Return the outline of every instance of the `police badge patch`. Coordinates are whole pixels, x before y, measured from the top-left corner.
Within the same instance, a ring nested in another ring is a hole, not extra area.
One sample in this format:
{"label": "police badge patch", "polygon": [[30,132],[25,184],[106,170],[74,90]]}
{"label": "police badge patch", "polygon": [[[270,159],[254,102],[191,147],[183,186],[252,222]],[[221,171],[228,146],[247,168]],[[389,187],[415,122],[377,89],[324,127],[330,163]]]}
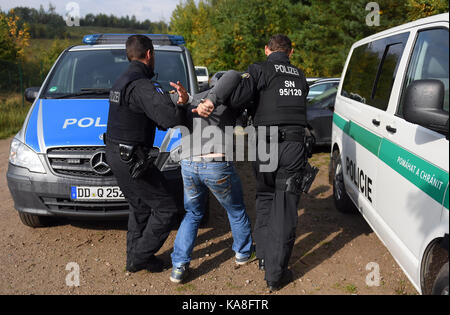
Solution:
{"label": "police badge patch", "polygon": [[154,83],[154,86],[157,92],[161,94],[164,94],[164,90],[162,89],[160,84],[158,83]]}

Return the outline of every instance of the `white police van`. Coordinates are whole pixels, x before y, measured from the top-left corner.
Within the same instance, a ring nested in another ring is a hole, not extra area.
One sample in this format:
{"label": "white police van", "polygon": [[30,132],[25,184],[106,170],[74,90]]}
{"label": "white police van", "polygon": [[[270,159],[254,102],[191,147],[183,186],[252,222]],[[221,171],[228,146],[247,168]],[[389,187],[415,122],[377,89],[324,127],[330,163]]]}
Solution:
{"label": "white police van", "polygon": [[417,290],[423,294],[448,294],[449,281],[448,250],[449,220],[449,54],[449,13],[430,17],[387,30],[357,42],[352,47],[344,68],[336,99],[332,135],[332,159],[330,167],[330,179],[333,183],[333,190],[336,208],[344,213],[358,209],[378,236],[384,243]]}
{"label": "white police van", "polygon": [[[84,45],[69,47],[60,55],[40,88],[30,88],[25,91],[27,100],[34,101],[21,129],[12,141],[7,176],[8,186],[23,224],[34,227],[46,225],[49,217],[58,216],[84,218],[122,218],[128,215],[129,207],[105,159],[103,134],[106,130],[109,107],[109,92],[116,79],[127,69],[129,62],[126,56],[125,43],[130,34],[97,34],[85,36],[83,40]],[[144,34],[153,40],[156,60],[155,67],[156,79],[165,89],[170,90],[169,81],[180,81],[190,94],[195,94],[198,89],[194,67],[189,51],[183,46],[184,40],[182,36]],[[177,130],[162,131],[157,129],[154,145],[160,148],[161,157],[164,162],[163,171],[167,178],[173,182],[173,191],[177,196],[178,204],[182,210],[182,186],[179,165],[171,159],[170,154],[178,151],[180,140],[180,134]]]}

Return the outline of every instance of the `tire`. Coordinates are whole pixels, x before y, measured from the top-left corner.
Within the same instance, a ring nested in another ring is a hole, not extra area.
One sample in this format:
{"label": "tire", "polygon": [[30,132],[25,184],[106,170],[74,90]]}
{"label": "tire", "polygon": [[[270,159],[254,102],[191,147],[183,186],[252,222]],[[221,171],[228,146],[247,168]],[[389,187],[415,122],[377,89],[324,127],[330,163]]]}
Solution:
{"label": "tire", "polygon": [[45,227],[50,225],[51,221],[48,217],[41,216],[20,212],[19,211],[19,216],[23,224],[27,226],[35,228],[38,227]]}
{"label": "tire", "polygon": [[338,211],[342,213],[351,214],[357,213],[358,211],[349,197],[346,191],[344,183],[343,170],[341,158],[339,150],[335,150],[332,155],[331,168],[331,177],[333,185],[333,195],[335,206]]}
{"label": "tire", "polygon": [[447,262],[441,269],[437,276],[435,281],[433,285],[432,294],[433,295],[449,295],[449,263]]}

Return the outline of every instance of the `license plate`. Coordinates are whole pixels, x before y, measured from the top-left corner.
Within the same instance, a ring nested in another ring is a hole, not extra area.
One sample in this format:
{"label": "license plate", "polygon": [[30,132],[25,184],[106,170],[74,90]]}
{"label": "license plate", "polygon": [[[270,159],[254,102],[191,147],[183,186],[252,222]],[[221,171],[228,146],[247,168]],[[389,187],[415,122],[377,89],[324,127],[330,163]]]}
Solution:
{"label": "license plate", "polygon": [[111,186],[107,187],[103,186],[71,186],[71,199],[74,200],[124,200],[125,198],[123,194],[118,186]]}

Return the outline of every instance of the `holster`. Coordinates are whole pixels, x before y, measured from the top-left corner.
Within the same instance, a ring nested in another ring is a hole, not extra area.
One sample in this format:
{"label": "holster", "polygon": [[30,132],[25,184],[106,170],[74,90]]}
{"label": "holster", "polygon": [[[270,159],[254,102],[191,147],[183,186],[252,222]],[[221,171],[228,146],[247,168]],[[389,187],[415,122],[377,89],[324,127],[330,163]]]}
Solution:
{"label": "holster", "polygon": [[157,158],[159,153],[159,149],[155,147],[149,149],[145,147],[138,145],[131,145],[119,144],[119,151],[121,160],[129,166],[129,171],[132,178],[135,179],[141,178],[146,171],[152,167],[154,167],[154,163]]}
{"label": "holster", "polygon": [[303,175],[301,183],[301,191],[307,194],[319,170],[317,167],[314,167],[307,163],[305,168],[303,172]]}
{"label": "holster", "polygon": [[284,191],[293,193],[299,195],[302,193],[308,193],[311,186],[319,170],[318,168],[312,166],[307,162],[305,168],[298,172],[288,177],[286,174],[281,173],[277,176],[276,181],[276,189]]}
{"label": "holster", "polygon": [[307,158],[311,158],[313,153],[313,148],[315,144],[315,139],[312,135],[308,136],[308,134],[305,139],[306,154]]}

